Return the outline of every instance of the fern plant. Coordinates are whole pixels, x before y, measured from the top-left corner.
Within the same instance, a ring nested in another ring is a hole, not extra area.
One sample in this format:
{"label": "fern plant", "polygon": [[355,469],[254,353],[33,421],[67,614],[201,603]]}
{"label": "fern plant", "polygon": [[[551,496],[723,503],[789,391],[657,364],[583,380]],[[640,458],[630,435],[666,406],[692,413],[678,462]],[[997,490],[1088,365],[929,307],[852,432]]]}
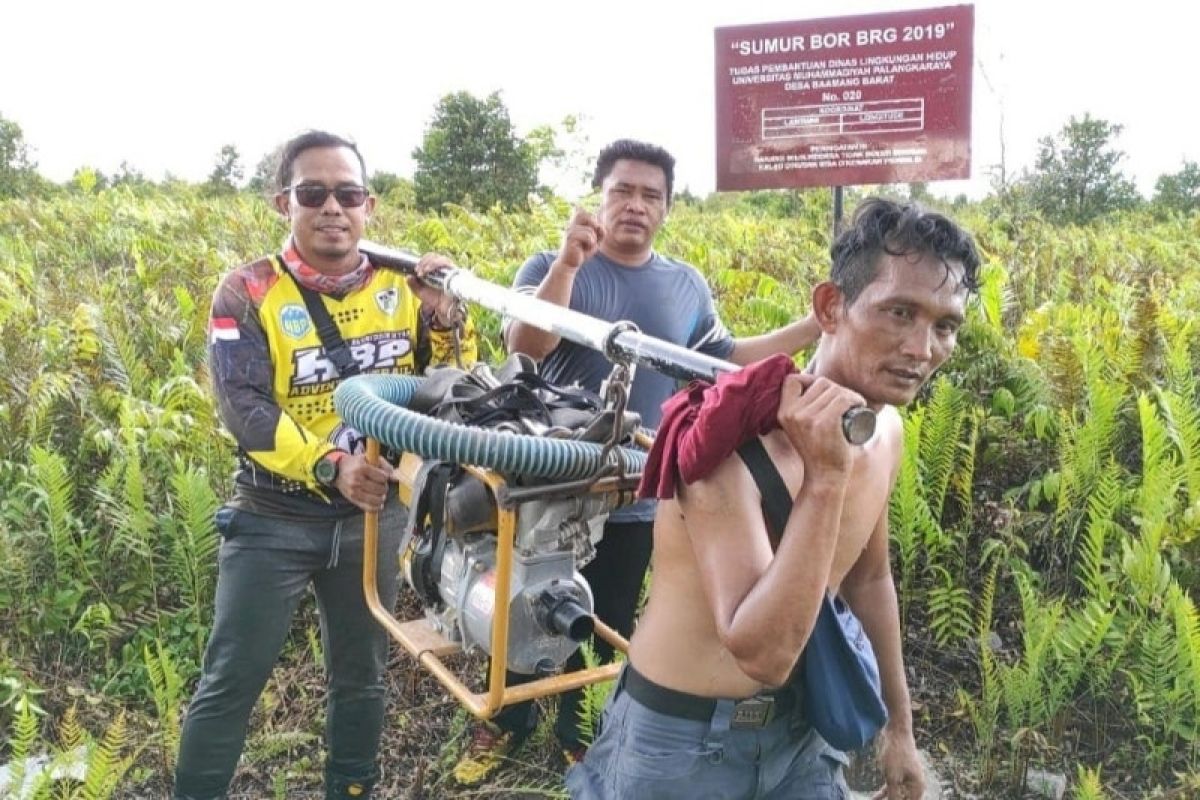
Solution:
{"label": "fern plant", "polygon": [[[611,679],[594,683],[583,687],[579,704],[577,728],[580,742],[586,746],[591,746],[596,731],[598,730],[602,711],[615,686],[615,682]],[[590,642],[583,642],[580,650],[584,663],[584,669],[599,666],[599,658]],[[623,654],[617,651],[613,654],[619,660],[623,659]]]}
{"label": "fern plant", "polygon": [[1184,543],[1200,535],[1200,396],[1193,394],[1182,394],[1166,389],[1160,389],[1155,392],[1159,408],[1165,419],[1166,431],[1175,447],[1182,473],[1182,481],[1185,491],[1184,508],[1192,513],[1192,517],[1183,519],[1178,534]]}
{"label": "fern plant", "polygon": [[202,658],[206,631],[211,613],[216,557],[220,541],[216,531],[214,519],[220,502],[205,474],[182,461],[177,461],[171,477],[173,512],[165,522],[170,545],[167,563],[184,612],[191,618],[196,662]]}
{"label": "fern plant", "polygon": [[[139,747],[125,753],[130,744],[124,712],[118,713],[97,741],[79,723],[74,706],[69,706],[58,724],[57,741],[41,744],[48,754],[34,758],[30,754],[39,747],[37,722],[31,711],[25,711],[17,718],[12,743],[12,766],[7,785],[0,784],[5,797],[18,797],[30,800],[109,800],[115,797],[117,789],[130,770],[139,752]],[[27,774],[30,764],[37,766],[35,775]]]}
{"label": "fern plant", "polygon": [[1110,454],[1114,450],[1120,428],[1120,414],[1126,399],[1125,388],[1106,368],[1102,354],[1083,337],[1076,337],[1075,345],[1086,375],[1087,410],[1076,415],[1065,411],[1062,415],[1060,443],[1060,476],[1055,517],[1055,529],[1061,550],[1070,558],[1087,499],[1094,490]]}
{"label": "fern plant", "polygon": [[84,534],[76,512],[75,477],[69,470],[65,459],[58,454],[36,445],[29,454],[30,467],[28,485],[41,499],[45,526],[53,567],[60,581],[81,580],[96,588],[101,588],[94,574],[99,565],[94,539]]}
{"label": "fern plant", "polygon": [[1021,603],[1023,627],[1022,636],[1022,652],[1019,661],[1011,665],[997,665],[997,672],[1003,692],[1004,708],[1010,727],[1015,729],[1040,727],[1050,720],[1054,710],[1048,690],[1050,674],[1054,667],[1053,645],[1064,611],[1061,601],[1042,602],[1028,575],[1017,573],[1014,577]]}
{"label": "fern plant", "polygon": [[1088,515],[1084,535],[1079,544],[1079,554],[1076,568],[1077,580],[1085,596],[1106,604],[1112,600],[1113,588],[1106,560],[1110,542],[1118,541],[1124,532],[1115,519],[1123,503],[1123,495],[1119,481],[1119,467],[1111,460],[1098,478],[1096,485],[1087,502]]}
{"label": "fern plant", "polygon": [[995,559],[985,577],[981,590],[975,631],[980,664],[980,693],[976,699],[960,688],[957,692],[957,699],[971,723],[975,738],[976,750],[980,759],[981,781],[988,786],[994,778],[996,770],[995,751],[999,726],[1003,690],[997,662],[991,645],[995,595],[1000,561]]}
{"label": "fern plant", "polygon": [[1100,767],[1093,769],[1079,763],[1077,770],[1076,786],[1073,795],[1073,800],[1107,800],[1107,795],[1104,790],[1100,777]]}
{"label": "fern plant", "polygon": [[944,510],[947,491],[961,459],[962,438],[967,408],[964,392],[942,376],[933,383],[929,402],[923,407],[924,417],[919,444],[919,462],[921,467],[923,492],[934,518],[940,520]]}
{"label": "fern plant", "polygon": [[1197,345],[1197,324],[1193,319],[1180,323],[1175,331],[1164,332],[1167,338],[1166,351],[1164,358],[1164,383],[1166,390],[1193,401],[1200,398],[1200,381],[1197,377],[1196,353]]}
{"label": "fern plant", "polygon": [[39,723],[37,714],[29,706],[21,706],[16,709],[9,738],[9,750],[8,754],[9,772],[7,785],[0,785],[0,789],[10,794],[14,794],[25,785],[28,759],[32,756],[39,734]]}
{"label": "fern plant", "polygon": [[122,713],[108,726],[99,741],[94,742],[89,748],[84,782],[81,794],[82,800],[104,800],[114,796],[117,788],[134,762],[136,753],[122,754],[128,744],[124,713]]}
{"label": "fern plant", "polygon": [[1146,393],[1137,397],[1142,443],[1142,467],[1141,484],[1136,500],[1136,510],[1140,529],[1159,543],[1174,538],[1175,522],[1179,515],[1179,500],[1183,493],[1184,474],[1177,457],[1168,429],[1157,412],[1156,405]]}
{"label": "fern plant", "polygon": [[[971,628],[971,597],[966,585],[966,553],[979,416],[968,404],[964,392],[943,377],[933,385],[929,402],[909,411],[904,418],[904,454],[890,501],[889,518],[892,543],[898,555],[900,618],[905,620],[914,601],[926,600],[936,641],[943,645],[966,638]],[[948,495],[955,497],[964,514],[962,524],[943,526]],[[914,589],[925,578],[931,585],[925,598],[918,598]]]}
{"label": "fern plant", "polygon": [[1200,616],[1193,601],[1178,585],[1173,583],[1168,596],[1167,610],[1173,620],[1175,631],[1176,690],[1175,695],[1179,701],[1174,718],[1174,724],[1180,736],[1186,741],[1191,743],[1192,763],[1196,764],[1197,744],[1200,740]]}
{"label": "fern plant", "polygon": [[935,642],[941,646],[959,642],[969,638],[973,630],[972,613],[974,609],[974,601],[968,588],[960,583],[946,568],[940,565],[933,565],[930,570],[936,583],[929,588],[928,599],[930,622]]}
{"label": "fern plant", "polygon": [[153,696],[159,724],[159,751],[164,773],[169,775],[173,772],[176,756],[178,752],[181,732],[179,710],[185,698],[183,680],[170,653],[161,640],[155,640],[153,651],[148,645],[143,648],[143,658]]}
{"label": "fern plant", "polygon": [[920,465],[920,452],[921,430],[925,416],[924,408],[910,410],[904,419],[904,449],[901,464],[889,503],[889,517],[891,542],[897,554],[898,564],[898,596],[901,620],[905,620],[916,595],[923,546],[927,541],[941,539],[941,529],[922,490],[922,479]]}
{"label": "fern plant", "polygon": [[119,524],[114,532],[114,543],[130,555],[139,557],[150,563],[154,540],[154,514],[151,508],[149,486],[143,466],[142,431],[139,424],[136,400],[126,397],[121,409],[120,422],[121,443],[120,456],[123,478],[121,487],[122,493],[118,516]]}
{"label": "fern plant", "polygon": [[1138,736],[1147,765],[1154,771],[1160,770],[1171,753],[1178,734],[1172,723],[1181,695],[1176,679],[1179,664],[1178,651],[1172,640],[1175,630],[1171,619],[1151,618],[1144,621],[1135,651],[1136,658],[1126,671],[1132,692],[1134,707],[1140,731]]}

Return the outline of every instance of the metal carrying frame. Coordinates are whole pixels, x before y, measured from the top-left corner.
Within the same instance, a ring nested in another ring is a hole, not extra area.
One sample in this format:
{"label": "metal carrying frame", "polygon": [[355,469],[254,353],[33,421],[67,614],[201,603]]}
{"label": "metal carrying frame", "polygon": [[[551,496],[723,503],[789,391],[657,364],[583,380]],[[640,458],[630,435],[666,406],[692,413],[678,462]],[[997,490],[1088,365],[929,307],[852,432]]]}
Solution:
{"label": "metal carrying frame", "polygon": [[[551,676],[514,686],[506,686],[511,575],[517,507],[527,495],[519,494],[530,490],[510,488],[504,478],[494,471],[465,465],[465,470],[483,483],[494,496],[497,513],[497,551],[495,597],[491,638],[491,657],[486,690],[474,693],[445,663],[444,658],[462,652],[460,645],[447,639],[424,618],[400,622],[380,601],[376,579],[379,534],[377,511],[365,514],[364,533],[363,588],[368,608],[379,623],[472,714],[483,719],[491,718],[504,706],[568,691],[616,677],[621,664],[608,664]],[[630,478],[621,475],[598,478],[587,487],[588,491],[631,491]],[[593,616],[595,634],[623,653],[627,650],[628,642],[612,628]],[[370,438],[367,443],[367,458],[372,464],[379,461],[380,443]],[[536,488],[537,497],[561,489],[557,485]],[[402,475],[400,487],[407,486]]]}
{"label": "metal carrying frame", "polygon": [[[376,581],[378,538],[378,512],[365,513],[363,587],[369,610],[391,636],[440,681],[475,717],[492,718],[503,706],[569,691],[617,676],[620,664],[607,664],[543,678],[515,686],[506,686],[511,576],[517,506],[525,499],[555,491],[631,491],[637,479],[622,473],[554,486],[511,489],[504,478],[494,471],[468,465],[464,468],[491,490],[497,510],[497,559],[490,662],[486,691],[473,693],[442,659],[463,649],[434,629],[425,618],[400,622],[380,603]],[[426,283],[454,297],[459,304],[471,302],[605,354],[617,367],[613,375],[630,374],[635,363],[677,379],[714,381],[718,375],[739,370],[737,365],[644,334],[628,321],[611,323],[492,284],[462,269],[452,268],[422,277]],[[377,265],[413,274],[418,256],[362,239],[358,247]],[[863,444],[874,432],[875,413],[868,408],[848,410],[842,421],[843,433],[851,443]],[[629,643],[618,633],[593,615],[595,634],[623,653]],[[368,438],[366,455],[371,463],[379,463],[380,442]],[[647,449],[653,440],[641,433],[634,441]],[[613,395],[624,403],[620,386]]]}

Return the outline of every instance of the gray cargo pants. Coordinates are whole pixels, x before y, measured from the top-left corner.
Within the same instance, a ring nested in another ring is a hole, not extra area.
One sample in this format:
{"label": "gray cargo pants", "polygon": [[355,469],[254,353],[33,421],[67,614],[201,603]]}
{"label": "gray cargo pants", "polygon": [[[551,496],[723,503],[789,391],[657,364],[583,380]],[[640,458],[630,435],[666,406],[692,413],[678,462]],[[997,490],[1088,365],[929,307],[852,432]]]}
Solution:
{"label": "gray cargo pants", "polygon": [[[357,781],[369,785],[377,777],[376,758],[385,710],[385,693],[382,677],[387,655],[388,637],[366,608],[362,587],[363,514],[338,520],[297,522],[224,507],[218,515],[222,537],[213,627],[204,657],[202,678],[185,717],[175,778],[175,797],[181,800],[207,800],[224,797],[243,748],[250,713],[272,671],[288,633],[292,618],[311,583],[317,599],[328,687],[326,731],[326,784],[331,787]],[[380,517],[380,540],[377,577],[381,602],[391,611],[397,596],[399,534],[406,514],[393,493]]]}

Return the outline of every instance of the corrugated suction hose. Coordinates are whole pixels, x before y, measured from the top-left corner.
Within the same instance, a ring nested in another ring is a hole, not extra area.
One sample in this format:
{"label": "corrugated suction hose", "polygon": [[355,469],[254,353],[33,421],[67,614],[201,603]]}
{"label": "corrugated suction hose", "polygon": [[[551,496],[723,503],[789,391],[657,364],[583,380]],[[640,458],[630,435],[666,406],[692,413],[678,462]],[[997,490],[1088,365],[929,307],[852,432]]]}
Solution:
{"label": "corrugated suction hose", "polygon": [[[601,468],[602,445],[574,440],[521,435],[452,423],[412,411],[407,408],[423,379],[411,376],[363,375],[344,380],[334,393],[334,407],[343,420],[358,431],[396,450],[412,452],[422,457],[489,468],[505,475],[520,475],[569,480],[583,479],[596,474]],[[641,472],[646,459],[646,453],[618,446],[607,453],[606,462],[615,466],[621,458],[624,474]]]}

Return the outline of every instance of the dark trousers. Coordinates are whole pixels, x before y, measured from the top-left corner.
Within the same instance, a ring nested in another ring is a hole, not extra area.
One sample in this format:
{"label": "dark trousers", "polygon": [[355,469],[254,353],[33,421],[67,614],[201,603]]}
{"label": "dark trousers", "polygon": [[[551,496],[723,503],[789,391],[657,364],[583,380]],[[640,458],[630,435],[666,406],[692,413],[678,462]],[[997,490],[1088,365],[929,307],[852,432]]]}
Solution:
{"label": "dark trousers", "polygon": [[[293,616],[311,583],[317,599],[328,688],[326,734],[326,786],[344,785],[348,781],[372,782],[376,777],[376,758],[385,709],[385,692],[382,678],[387,656],[388,637],[366,608],[362,587],[362,514],[339,520],[301,523],[223,508],[222,535],[213,629],[204,656],[202,676],[185,718],[175,779],[175,796],[181,800],[206,800],[224,797],[243,748],[249,717],[282,649]],[[381,602],[390,610],[394,607],[397,591],[397,550],[404,509],[393,499],[380,516],[380,541],[377,577]]]}
{"label": "dark trousers", "polygon": [[[603,537],[596,547],[596,557],[581,571],[593,591],[596,616],[627,638],[632,635],[637,606],[645,573],[651,556],[653,539],[653,521],[639,522],[610,522],[605,525]],[[582,689],[561,694],[559,711],[555,726],[555,734],[567,747],[580,745],[580,707],[583,695]],[[494,720],[500,727],[514,732],[519,736],[526,735],[537,726],[537,704],[528,702],[513,705],[502,710]],[[593,637],[592,644],[601,664],[613,660],[613,647],[598,637]],[[565,664],[564,671],[580,670],[584,665],[581,653],[577,650]],[[534,677],[510,672],[507,679],[509,686],[531,681]]]}

